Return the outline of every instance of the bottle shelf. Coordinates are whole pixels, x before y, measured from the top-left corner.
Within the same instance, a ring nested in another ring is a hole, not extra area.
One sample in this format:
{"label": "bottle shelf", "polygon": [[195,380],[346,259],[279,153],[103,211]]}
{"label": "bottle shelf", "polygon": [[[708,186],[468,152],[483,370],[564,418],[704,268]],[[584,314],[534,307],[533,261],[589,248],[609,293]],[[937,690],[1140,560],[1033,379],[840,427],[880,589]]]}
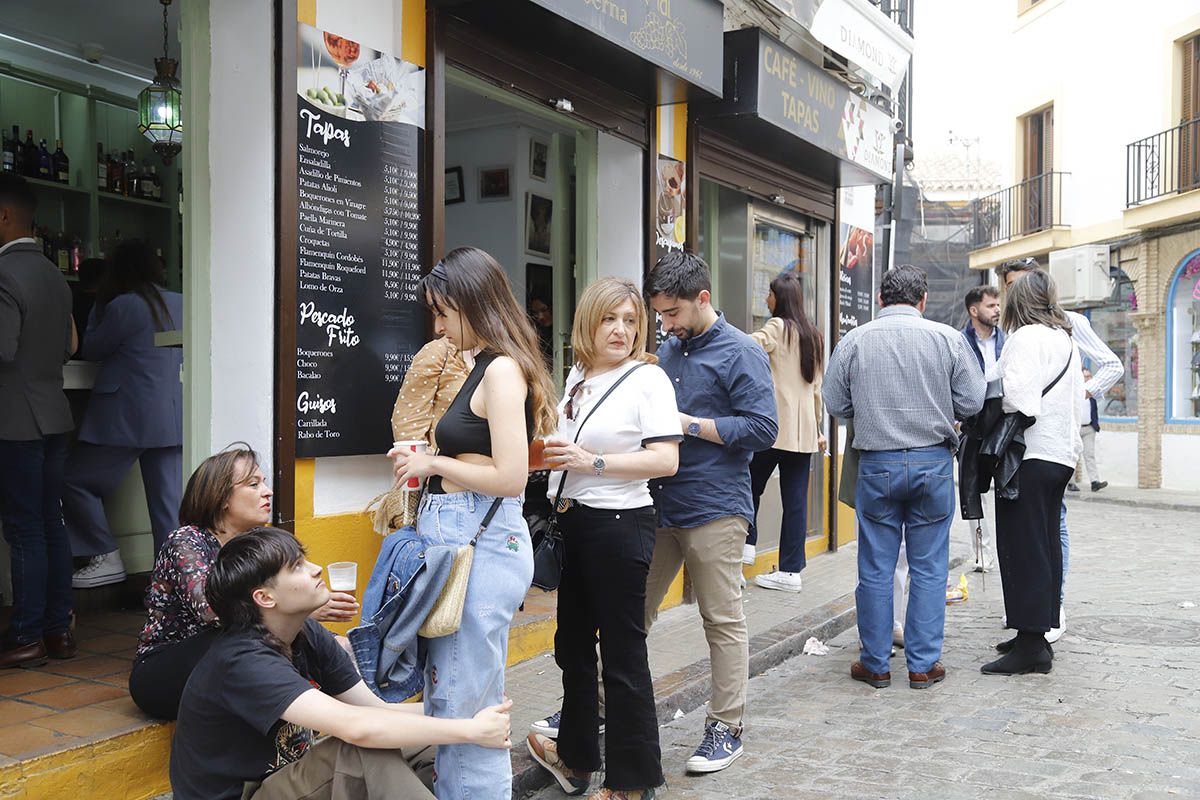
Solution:
{"label": "bottle shelf", "polygon": [[83,196],[90,194],[90,190],[67,184],[27,176],[25,179],[27,183],[33,186],[66,193]]}
{"label": "bottle shelf", "polygon": [[97,197],[102,201],[108,201],[119,203],[133,204],[143,206],[164,210],[170,210],[172,206],[168,203],[127,196],[104,191],[97,191]]}

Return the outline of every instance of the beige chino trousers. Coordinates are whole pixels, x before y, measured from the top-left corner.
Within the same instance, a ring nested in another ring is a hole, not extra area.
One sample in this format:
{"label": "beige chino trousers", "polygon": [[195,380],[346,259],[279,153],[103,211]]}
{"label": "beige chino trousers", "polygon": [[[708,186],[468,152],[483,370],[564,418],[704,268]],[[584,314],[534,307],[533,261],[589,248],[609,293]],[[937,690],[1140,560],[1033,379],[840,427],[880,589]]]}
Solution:
{"label": "beige chino trousers", "polygon": [[387,800],[394,798],[409,800],[432,800],[435,796],[431,790],[436,747],[415,749],[410,757],[394,749],[373,749],[358,747],[333,737],[324,737],[316,742],[300,759],[278,770],[263,781],[245,784],[242,800]]}

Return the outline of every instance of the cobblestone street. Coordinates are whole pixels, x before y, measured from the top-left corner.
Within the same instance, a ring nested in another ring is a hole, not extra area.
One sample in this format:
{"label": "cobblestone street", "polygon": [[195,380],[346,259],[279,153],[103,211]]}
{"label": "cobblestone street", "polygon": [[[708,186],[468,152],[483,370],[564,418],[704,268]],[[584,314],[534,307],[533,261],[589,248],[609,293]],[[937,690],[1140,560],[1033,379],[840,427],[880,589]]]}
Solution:
{"label": "cobblestone street", "polygon": [[[1007,635],[1001,628],[1002,604],[998,573],[989,574],[985,591],[978,575],[970,574],[970,600],[947,610],[944,683],[920,692],[908,688],[902,652],[892,662],[893,686],[875,690],[848,678],[849,664],[858,656],[855,628],[832,640],[829,656],[797,656],[751,681],[744,757],[724,772],[704,777],[684,776],[681,766],[699,740],[704,710],[694,711],[662,728],[662,741],[668,785],[660,798],[987,798],[1054,797],[1146,798],[1200,796],[1200,612],[1200,590],[1194,571],[1200,515],[1192,511],[1137,508],[1077,500],[1070,505],[1071,555],[1067,592],[1068,631],[1056,647],[1055,669],[1050,675],[1013,678],[982,676],[978,666],[995,657],[992,646]],[[538,793],[538,799],[562,796],[553,788]]]}

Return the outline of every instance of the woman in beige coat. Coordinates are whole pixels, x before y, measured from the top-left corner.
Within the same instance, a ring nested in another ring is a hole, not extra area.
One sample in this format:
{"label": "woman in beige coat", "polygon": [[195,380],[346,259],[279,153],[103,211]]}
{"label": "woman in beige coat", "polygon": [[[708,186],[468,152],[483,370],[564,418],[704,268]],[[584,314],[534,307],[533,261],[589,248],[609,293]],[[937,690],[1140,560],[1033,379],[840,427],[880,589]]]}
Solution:
{"label": "woman in beige coat", "polygon": [[[761,496],[772,473],[779,467],[783,516],[780,537],[780,558],[778,572],[756,576],[756,584],[765,588],[796,592],[801,590],[801,572],[806,565],[807,503],[812,454],[823,448],[821,390],[824,354],[823,336],[808,319],[803,309],[801,285],[794,275],[787,273],[773,280],[766,300],[773,317],[752,336],[769,355],[778,412],[779,433],[774,446],[755,455],[750,467],[756,518]],[[757,540],[757,518],[749,530],[743,561],[753,564]]]}

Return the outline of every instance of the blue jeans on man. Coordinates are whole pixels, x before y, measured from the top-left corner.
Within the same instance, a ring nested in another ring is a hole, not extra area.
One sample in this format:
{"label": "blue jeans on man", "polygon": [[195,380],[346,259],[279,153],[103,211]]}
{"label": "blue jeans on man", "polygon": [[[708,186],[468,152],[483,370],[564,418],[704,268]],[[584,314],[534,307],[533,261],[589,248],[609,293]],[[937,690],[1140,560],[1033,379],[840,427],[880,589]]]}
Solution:
{"label": "blue jeans on man", "polygon": [[0,441],[0,512],[5,538],[10,546],[13,595],[13,612],[4,644],[5,649],[40,641],[46,634],[61,633],[69,629],[72,600],[72,571],[71,552],[62,516],[61,501],[65,463],[68,449],[67,434],[57,434],[30,441]]}
{"label": "blue jeans on man", "polygon": [[928,672],[940,658],[944,636],[945,588],[948,572],[949,533],[954,507],[953,459],[949,448],[940,445],[895,451],[862,451],[856,493],[858,525],[858,581],[856,599],[862,665],[872,673],[890,673],[889,659],[892,643],[893,619],[893,577],[902,540],[905,544],[910,574],[909,595],[904,627],[906,660],[909,672]]}

